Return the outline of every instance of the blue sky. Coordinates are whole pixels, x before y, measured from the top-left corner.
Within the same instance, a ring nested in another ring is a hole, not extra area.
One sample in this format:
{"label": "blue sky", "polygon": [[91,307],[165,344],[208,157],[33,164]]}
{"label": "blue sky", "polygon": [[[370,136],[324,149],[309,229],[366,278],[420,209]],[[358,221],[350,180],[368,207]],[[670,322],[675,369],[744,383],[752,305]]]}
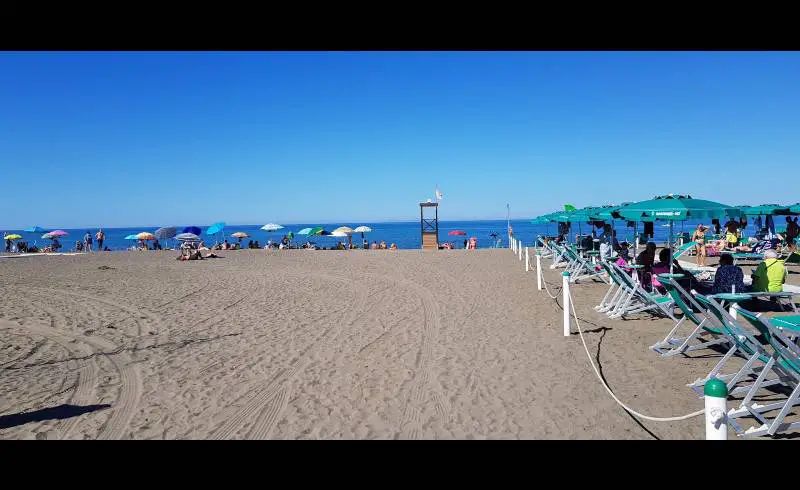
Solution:
{"label": "blue sky", "polygon": [[445,195],[439,211],[441,219],[503,219],[510,202],[513,217],[526,218],[559,209],[564,202],[582,206],[651,198],[654,194],[685,193],[730,204],[800,201],[794,182],[800,156],[800,90],[800,53],[736,52],[449,53],[445,52],[231,53],[0,53],[0,157],[6,201],[0,220],[1,228],[159,225],[176,223],[359,222],[418,219],[418,202],[432,196],[437,183]]}

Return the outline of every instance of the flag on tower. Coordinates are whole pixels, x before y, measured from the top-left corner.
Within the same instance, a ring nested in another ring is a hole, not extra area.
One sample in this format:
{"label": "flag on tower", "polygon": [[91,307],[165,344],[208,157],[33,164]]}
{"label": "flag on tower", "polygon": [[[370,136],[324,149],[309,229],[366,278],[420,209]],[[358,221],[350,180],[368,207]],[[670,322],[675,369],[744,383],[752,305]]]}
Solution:
{"label": "flag on tower", "polygon": [[443,199],[443,195],[438,188],[438,184],[436,187],[435,193],[436,197],[437,200],[441,200]]}

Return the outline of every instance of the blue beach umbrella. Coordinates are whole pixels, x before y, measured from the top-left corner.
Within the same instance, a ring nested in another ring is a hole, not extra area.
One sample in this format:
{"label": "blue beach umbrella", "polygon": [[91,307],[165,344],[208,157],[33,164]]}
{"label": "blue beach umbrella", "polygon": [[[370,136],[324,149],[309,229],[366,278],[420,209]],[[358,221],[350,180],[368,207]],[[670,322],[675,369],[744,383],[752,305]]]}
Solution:
{"label": "blue beach umbrella", "polygon": [[208,235],[214,235],[223,231],[225,224],[224,222],[220,222],[212,224],[207,230],[206,233]]}
{"label": "blue beach umbrella", "polygon": [[312,228],[308,227],[310,228],[304,228],[297,232],[297,235],[307,235],[311,232]]}
{"label": "blue beach umbrella", "polygon": [[128,240],[138,240],[137,234],[132,234],[127,236],[123,239]]}
{"label": "blue beach umbrella", "polygon": [[22,231],[29,233],[39,233],[45,231],[44,229],[38,226],[34,226],[26,228]]}
{"label": "blue beach umbrella", "polygon": [[197,235],[199,236],[202,232],[200,228],[196,226],[186,226],[182,231],[182,233],[188,233],[192,234]]}

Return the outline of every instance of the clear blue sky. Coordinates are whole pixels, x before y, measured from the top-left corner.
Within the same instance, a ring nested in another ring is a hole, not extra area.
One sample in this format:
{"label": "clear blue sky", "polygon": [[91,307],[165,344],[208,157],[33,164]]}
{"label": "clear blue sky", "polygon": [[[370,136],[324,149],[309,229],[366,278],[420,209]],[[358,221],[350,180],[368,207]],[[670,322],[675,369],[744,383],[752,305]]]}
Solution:
{"label": "clear blue sky", "polygon": [[356,53],[186,53],[0,53],[0,156],[5,203],[0,214],[0,228],[114,226],[227,223],[359,222],[418,219],[419,202],[432,196],[437,182],[445,196],[440,209],[441,219],[504,218],[508,201],[513,217],[526,218],[558,209],[566,202],[581,206],[648,198],[673,191],[732,204],[800,201],[796,184],[800,147],[800,53],[734,52],[466,53]]}

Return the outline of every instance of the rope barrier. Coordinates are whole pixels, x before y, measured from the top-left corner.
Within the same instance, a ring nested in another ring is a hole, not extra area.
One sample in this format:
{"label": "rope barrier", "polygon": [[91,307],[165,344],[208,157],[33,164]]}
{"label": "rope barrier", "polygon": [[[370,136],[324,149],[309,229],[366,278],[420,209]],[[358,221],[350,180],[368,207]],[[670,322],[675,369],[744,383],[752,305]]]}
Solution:
{"label": "rope barrier", "polygon": [[596,366],[583,336],[583,333],[574,306],[574,302],[570,291],[568,291],[572,315],[575,319],[579,334],[588,358],[597,377],[605,389],[609,394],[619,405],[630,413],[642,419],[658,422],[668,422],[686,420],[706,413],[704,409],[681,416],[671,417],[653,417],[642,414],[634,410],[619,400],[605,382]]}

